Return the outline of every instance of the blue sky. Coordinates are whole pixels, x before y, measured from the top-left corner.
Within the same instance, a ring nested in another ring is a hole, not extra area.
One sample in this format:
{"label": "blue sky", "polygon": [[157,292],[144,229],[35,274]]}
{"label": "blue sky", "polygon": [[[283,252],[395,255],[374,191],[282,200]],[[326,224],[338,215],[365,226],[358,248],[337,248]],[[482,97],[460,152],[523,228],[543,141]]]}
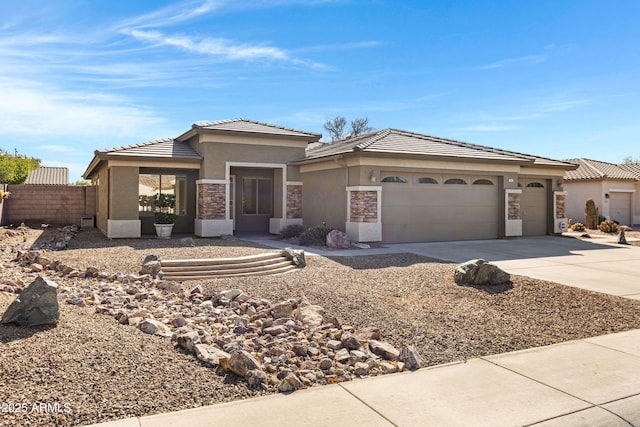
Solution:
{"label": "blue sky", "polygon": [[617,163],[627,156],[640,157],[640,24],[640,2],[634,0],[606,1],[409,1],[291,0],[79,1],[1,0],[0,5],[0,148],[40,158],[46,166],[69,166],[72,181],[78,180],[97,149],[130,144],[179,135],[194,123],[242,117],[323,134],[325,120],[342,114],[349,119],[366,116],[375,129],[391,127],[554,158],[585,157]]}

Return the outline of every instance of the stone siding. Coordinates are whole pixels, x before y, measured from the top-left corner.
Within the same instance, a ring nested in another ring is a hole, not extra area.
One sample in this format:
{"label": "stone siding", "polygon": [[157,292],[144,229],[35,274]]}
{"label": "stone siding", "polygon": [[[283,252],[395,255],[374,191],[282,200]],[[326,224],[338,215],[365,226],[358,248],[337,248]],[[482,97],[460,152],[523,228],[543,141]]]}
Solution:
{"label": "stone siding", "polygon": [[508,193],[508,220],[521,220],[521,202],[520,204],[521,194],[519,193]]}
{"label": "stone siding", "polygon": [[287,185],[287,207],[286,218],[291,219],[302,218],[302,186],[298,185]]}
{"label": "stone siding", "polygon": [[566,196],[563,194],[556,194],[556,218],[559,219],[566,218],[566,207],[565,209],[566,203]]}
{"label": "stone siding", "polygon": [[226,184],[205,184],[198,184],[198,219],[208,220],[217,219],[226,219]]}
{"label": "stone siding", "polygon": [[350,191],[350,216],[351,222],[378,222],[378,201],[377,199],[378,191]]}

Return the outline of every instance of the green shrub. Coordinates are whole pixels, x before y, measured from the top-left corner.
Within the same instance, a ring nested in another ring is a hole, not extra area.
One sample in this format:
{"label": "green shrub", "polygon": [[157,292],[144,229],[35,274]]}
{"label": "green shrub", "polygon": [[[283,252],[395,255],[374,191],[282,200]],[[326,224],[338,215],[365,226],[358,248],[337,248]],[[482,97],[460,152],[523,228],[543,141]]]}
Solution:
{"label": "green shrub", "polygon": [[302,245],[326,245],[326,237],[333,228],[323,223],[323,224],[312,227],[309,228],[300,234],[299,239],[299,243]]}
{"label": "green shrub", "polygon": [[299,224],[291,224],[281,229],[279,236],[280,239],[287,239],[299,237],[305,230],[303,225]]}
{"label": "green shrub", "polygon": [[606,221],[602,221],[599,225],[599,229],[604,232],[609,233],[613,233],[617,232],[619,227],[618,225],[615,221],[609,220],[604,220]]}
{"label": "green shrub", "polygon": [[571,228],[574,231],[585,231],[585,226],[581,223],[577,222],[572,225]]}

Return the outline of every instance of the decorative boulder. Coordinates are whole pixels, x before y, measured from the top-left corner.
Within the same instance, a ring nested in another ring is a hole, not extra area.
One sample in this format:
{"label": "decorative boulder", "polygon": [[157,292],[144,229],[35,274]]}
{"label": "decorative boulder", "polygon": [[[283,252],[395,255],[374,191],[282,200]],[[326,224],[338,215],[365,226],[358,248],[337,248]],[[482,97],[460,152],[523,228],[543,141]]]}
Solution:
{"label": "decorative boulder", "polygon": [[351,246],[351,242],[348,236],[344,232],[337,230],[331,230],[327,235],[326,239],[326,243],[327,247],[334,249],[349,249]]}
{"label": "decorative boulder", "polygon": [[474,259],[458,265],[454,273],[454,280],[457,284],[462,285],[484,286],[485,285],[497,285],[506,283],[510,281],[510,275],[502,270],[494,264],[490,263],[483,259]]}
{"label": "decorative boulder", "polygon": [[294,310],[293,313],[295,319],[301,321],[303,324],[311,326],[319,326],[323,324],[324,318],[324,310],[322,306],[316,305],[309,305],[301,307]]}
{"label": "decorative boulder", "polygon": [[281,254],[289,260],[291,260],[294,264],[300,268],[306,267],[306,262],[305,257],[304,250],[299,250],[291,248],[286,248],[282,250]]}
{"label": "decorative boulder", "polygon": [[161,264],[158,257],[155,255],[149,255],[144,259],[142,268],[139,273],[141,275],[148,274],[155,278],[156,278],[161,270]]}
{"label": "decorative boulder", "polygon": [[38,276],[31,284],[26,287],[10,305],[5,312],[0,322],[3,324],[14,323],[18,325],[30,327],[40,325],[57,324],[59,320],[59,308],[57,296],[58,285],[54,282]]}
{"label": "decorative boulder", "polygon": [[225,370],[226,369],[242,377],[243,377],[250,371],[258,369],[261,369],[260,365],[256,359],[252,355],[246,351],[241,350],[231,354],[228,362],[228,366],[225,366]]}

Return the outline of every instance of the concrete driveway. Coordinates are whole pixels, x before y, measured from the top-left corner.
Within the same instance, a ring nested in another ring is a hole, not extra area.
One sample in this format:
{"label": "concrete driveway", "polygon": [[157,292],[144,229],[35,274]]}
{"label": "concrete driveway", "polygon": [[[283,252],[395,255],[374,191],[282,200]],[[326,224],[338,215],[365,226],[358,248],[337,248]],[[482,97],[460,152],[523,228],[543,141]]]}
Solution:
{"label": "concrete driveway", "polygon": [[568,237],[550,236],[540,236],[501,240],[394,244],[384,245],[396,251],[409,252],[441,260],[459,263],[478,258],[482,258],[495,263],[509,273],[541,279],[594,291],[640,300],[640,247],[614,244],[614,238],[598,236],[588,240]]}

